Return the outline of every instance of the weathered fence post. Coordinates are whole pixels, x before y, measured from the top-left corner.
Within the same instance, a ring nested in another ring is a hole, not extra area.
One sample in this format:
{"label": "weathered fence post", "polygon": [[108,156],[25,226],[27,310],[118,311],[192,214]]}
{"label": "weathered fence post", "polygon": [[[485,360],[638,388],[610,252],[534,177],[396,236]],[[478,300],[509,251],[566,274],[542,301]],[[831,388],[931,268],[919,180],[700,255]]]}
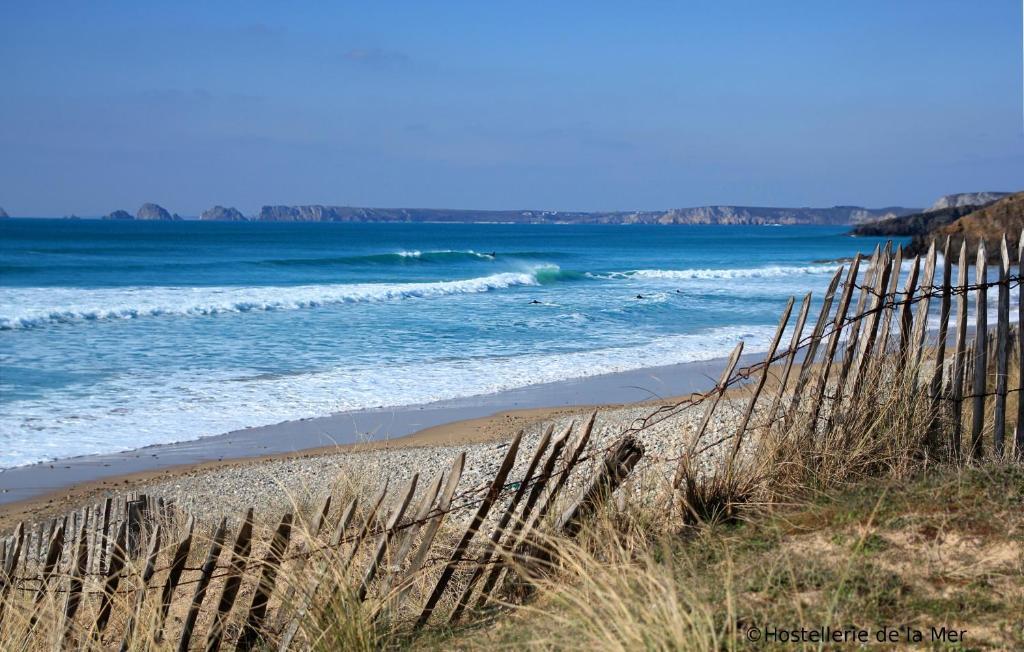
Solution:
{"label": "weathered fence post", "polygon": [[161,642],[163,627],[170,608],[174,593],[177,587],[184,569],[191,547],[195,523],[195,518],[190,515],[186,525],[186,535],[176,547],[172,559],[168,574],[161,592],[161,605],[157,615],[157,620],[155,624],[153,637],[155,642]]}
{"label": "weathered fence post", "polygon": [[139,577],[140,585],[137,590],[134,610],[128,617],[120,652],[127,652],[133,636],[136,624],[141,616],[148,585],[154,573],[156,560],[160,549],[160,541],[161,529],[159,524],[153,528],[143,569]]}
{"label": "weathered fence post", "polygon": [[844,267],[840,266],[832,278],[824,298],[823,303],[810,340],[806,354],[803,360],[797,382],[784,419],[784,427],[787,431],[796,415],[806,384],[810,380],[813,363],[825,329],[827,324],[836,290],[840,281]]}
{"label": "weathered fence post", "polygon": [[[818,380],[813,389],[809,423],[807,437],[814,437],[817,429],[817,423],[827,386],[830,372],[838,347],[851,297],[856,281],[862,255],[857,254],[851,264],[833,323],[833,327],[818,376]],[[674,485],[678,488],[678,480]]]}
{"label": "weathered fence post", "polygon": [[3,562],[2,575],[0,575],[0,629],[2,626],[4,613],[11,587],[15,578],[22,549],[27,549],[24,523],[19,522],[14,531],[12,543]]}
{"label": "weathered fence post", "polygon": [[230,564],[215,615],[207,636],[205,648],[207,652],[216,652],[220,648],[224,634],[226,623],[237,596],[251,551],[251,543],[254,520],[254,511],[251,506],[246,512],[243,523],[240,528],[233,547]]}
{"label": "weathered fence post", "polygon": [[62,635],[62,648],[69,649],[73,631],[74,620],[80,603],[83,585],[83,577],[87,570],[88,554],[88,530],[83,522],[79,531],[77,553],[74,559],[74,563],[69,583],[63,618]]}
{"label": "weathered fence post", "polygon": [[200,571],[200,577],[197,583],[191,603],[183,625],[182,631],[178,646],[178,652],[188,652],[197,619],[226,537],[227,531],[227,518],[222,518],[213,535],[209,551]]}
{"label": "weathered fence post", "polygon": [[964,379],[967,367],[966,344],[968,312],[968,289],[967,242],[966,238],[962,241],[959,259],[957,301],[957,323],[954,364],[952,381],[953,425],[953,431],[951,437],[953,457],[959,458],[962,453]]}
{"label": "weathered fence post", "polygon": [[282,561],[289,542],[292,526],[292,513],[284,514],[274,535],[269,549],[262,563],[262,570],[241,635],[236,645],[236,649],[244,652],[250,650],[262,640],[267,608],[271,595],[275,586],[277,573]]}
{"label": "weathered fence post", "polygon": [[993,439],[994,454],[998,457],[1003,457],[1006,426],[1006,402],[1008,389],[1009,333],[1009,282],[1010,266],[1005,233],[1000,244],[1000,258],[997,308],[996,363],[997,371]]}
{"label": "weathered fence post", "polygon": [[127,540],[127,522],[122,520],[114,541],[109,564],[107,570],[107,578],[105,582],[99,611],[94,624],[93,635],[98,640],[106,626],[111,614],[113,597],[120,583],[122,573],[124,569]]}
{"label": "weathered fence post", "polygon": [[487,548],[477,563],[449,619],[449,623],[455,623],[467,605],[476,582],[481,576],[490,563],[512,516],[533,480],[534,474],[550,442],[553,427],[549,426],[545,431],[535,450],[532,458],[516,491],[492,532]]}
{"label": "weathered fence post", "polygon": [[522,437],[521,432],[511,442],[501,465],[464,534],[457,544],[449,560],[445,566],[432,592],[428,598],[415,624],[417,628],[422,627],[427,621],[432,613],[452,576],[466,548],[478,530],[480,525],[486,517],[503,487],[506,479],[514,464],[519,445]]}
{"label": "weathered fence post", "polygon": [[767,413],[770,424],[777,419],[777,412],[787,388],[789,377],[797,355],[802,334],[809,311],[813,293],[809,292],[804,297],[791,338],[778,388],[770,408]]}
{"label": "weathered fence post", "polygon": [[409,481],[405,492],[399,501],[380,536],[375,550],[371,558],[357,592],[357,600],[363,601],[376,574],[380,563],[383,559],[390,541],[394,533],[394,529],[406,511],[414,493],[417,485],[419,474],[415,472]]}
{"label": "weathered fence post", "polygon": [[984,410],[987,385],[987,341],[988,337],[987,314],[987,257],[984,239],[978,245],[975,273],[975,282],[978,286],[976,298],[976,327],[974,352],[973,399],[971,438],[971,456],[975,459],[981,459],[983,452],[982,433],[984,422]]}
{"label": "weathered fence post", "polygon": [[[1024,461],[1024,281],[1018,281],[1018,321],[1017,336],[1018,372],[1017,421],[1015,431],[1015,454],[1018,460]],[[1018,247],[1018,277],[1024,280],[1024,231],[1021,232]]]}

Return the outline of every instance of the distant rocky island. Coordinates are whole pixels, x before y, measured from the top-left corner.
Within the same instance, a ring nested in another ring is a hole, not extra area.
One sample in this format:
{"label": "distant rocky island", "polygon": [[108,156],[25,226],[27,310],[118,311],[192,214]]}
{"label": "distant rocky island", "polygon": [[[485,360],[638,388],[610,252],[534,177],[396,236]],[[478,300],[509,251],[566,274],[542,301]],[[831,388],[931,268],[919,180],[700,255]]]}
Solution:
{"label": "distant rocky island", "polygon": [[246,221],[247,218],[237,209],[233,207],[225,207],[218,205],[203,211],[200,216],[200,220],[209,221]]}
{"label": "distant rocky island", "polygon": [[10,217],[2,207],[0,207],[0,219],[5,219]]}
{"label": "distant rocky island", "polygon": [[153,203],[144,203],[137,211],[134,216],[123,210],[115,210],[103,217],[104,220],[132,220],[155,221],[180,221],[184,219],[176,213],[172,214],[164,208],[157,204]]}

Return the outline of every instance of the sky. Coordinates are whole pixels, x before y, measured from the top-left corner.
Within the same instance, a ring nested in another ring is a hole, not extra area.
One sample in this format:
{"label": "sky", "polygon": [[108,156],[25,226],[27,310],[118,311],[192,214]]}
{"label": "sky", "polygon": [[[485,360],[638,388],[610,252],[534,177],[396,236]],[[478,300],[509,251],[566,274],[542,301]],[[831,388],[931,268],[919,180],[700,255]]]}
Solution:
{"label": "sky", "polygon": [[188,217],[218,203],[251,214],[265,204],[319,204],[388,207],[583,210],[651,210],[710,204],[789,206],[926,206],[945,193],[1024,189],[1024,127],[1021,0],[756,1],[598,2],[210,2],[23,2],[0,0],[0,206],[16,216],[98,215],[152,201]]}

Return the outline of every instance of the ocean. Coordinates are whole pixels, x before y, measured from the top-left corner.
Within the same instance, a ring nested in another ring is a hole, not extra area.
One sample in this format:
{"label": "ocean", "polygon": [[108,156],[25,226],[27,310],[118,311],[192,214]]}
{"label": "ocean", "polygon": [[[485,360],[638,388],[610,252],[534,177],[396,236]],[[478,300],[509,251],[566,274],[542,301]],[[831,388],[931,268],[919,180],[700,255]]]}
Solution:
{"label": "ocean", "polygon": [[597,226],[575,225],[124,222],[19,219],[0,221],[0,469],[75,455],[112,452],[224,433],[236,429],[365,408],[407,405],[485,394],[526,385],[725,356],[741,338],[748,351],[765,350],[787,297],[813,291],[818,300],[840,258],[871,250],[879,240],[849,238],[842,227]]}

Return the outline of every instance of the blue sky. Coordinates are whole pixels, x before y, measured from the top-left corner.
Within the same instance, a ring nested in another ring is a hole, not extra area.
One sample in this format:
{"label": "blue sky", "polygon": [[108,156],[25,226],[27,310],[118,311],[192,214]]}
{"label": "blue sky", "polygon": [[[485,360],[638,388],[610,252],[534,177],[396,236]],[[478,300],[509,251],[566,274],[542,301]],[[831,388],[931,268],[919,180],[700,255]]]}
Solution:
{"label": "blue sky", "polygon": [[19,2],[3,0],[0,11],[0,205],[15,215],[99,214],[153,200],[186,216],[218,203],[251,212],[266,204],[319,203],[390,207],[512,208],[603,210],[651,209],[721,203],[752,205],[926,205],[941,193],[1024,188],[1020,1],[754,1],[498,3],[482,2]]}

